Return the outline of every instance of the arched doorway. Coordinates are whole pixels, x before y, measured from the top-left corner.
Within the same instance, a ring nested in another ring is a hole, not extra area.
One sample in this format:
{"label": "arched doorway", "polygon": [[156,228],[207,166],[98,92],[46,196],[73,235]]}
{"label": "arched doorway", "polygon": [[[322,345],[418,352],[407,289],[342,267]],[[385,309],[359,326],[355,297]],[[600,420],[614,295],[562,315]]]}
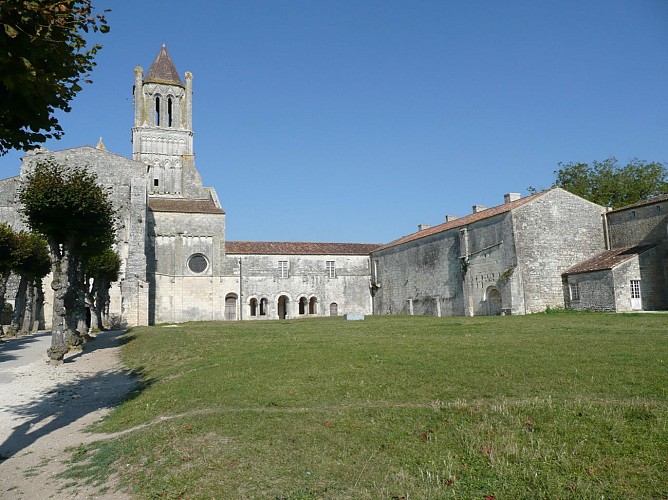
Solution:
{"label": "arched doorway", "polygon": [[278,313],[279,319],[286,319],[287,315],[288,315],[287,310],[289,302],[289,298],[287,296],[283,295],[278,298]]}
{"label": "arched doorway", "polygon": [[502,309],[502,301],[500,292],[494,287],[487,288],[486,296],[487,310],[487,314],[491,316],[496,316],[501,315]]}
{"label": "arched doorway", "polygon": [[236,294],[228,294],[225,299],[225,319],[228,320],[233,321],[237,319],[237,298]]}
{"label": "arched doorway", "polygon": [[318,313],[317,308],[317,299],[316,297],[312,297],[309,302],[309,314],[311,315],[315,315]]}
{"label": "arched doorway", "polygon": [[299,315],[304,315],[306,312],[307,304],[307,300],[305,297],[301,297],[299,300]]}
{"label": "arched doorway", "polygon": [[338,307],[337,303],[334,302],[330,304],[330,316],[338,316]]}
{"label": "arched doorway", "polygon": [[252,298],[250,301],[250,316],[253,317],[257,315],[257,300],[256,298]]}

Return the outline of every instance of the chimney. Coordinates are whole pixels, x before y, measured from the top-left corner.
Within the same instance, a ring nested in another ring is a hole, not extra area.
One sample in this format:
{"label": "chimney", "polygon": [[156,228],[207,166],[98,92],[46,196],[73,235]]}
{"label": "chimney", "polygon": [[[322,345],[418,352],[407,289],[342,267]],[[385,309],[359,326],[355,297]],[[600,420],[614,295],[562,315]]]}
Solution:
{"label": "chimney", "polygon": [[425,230],[430,228],[430,225],[428,224],[419,224],[418,227],[418,232]]}
{"label": "chimney", "polygon": [[508,193],[504,195],[504,203],[508,203],[516,201],[520,199],[522,194],[518,193]]}
{"label": "chimney", "polygon": [[448,215],[445,215],[445,222],[450,222],[455,220],[459,218],[457,215],[450,214],[446,214]]}
{"label": "chimney", "polygon": [[487,207],[483,205],[473,205],[472,208],[472,213],[477,213],[487,209]]}

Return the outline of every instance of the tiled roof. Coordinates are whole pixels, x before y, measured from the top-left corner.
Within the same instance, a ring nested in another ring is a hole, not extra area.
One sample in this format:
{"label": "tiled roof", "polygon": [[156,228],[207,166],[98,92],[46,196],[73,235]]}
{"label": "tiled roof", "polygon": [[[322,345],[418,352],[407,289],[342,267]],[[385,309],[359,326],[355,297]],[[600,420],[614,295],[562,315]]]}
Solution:
{"label": "tiled roof", "polygon": [[213,214],[225,214],[224,210],[217,208],[211,199],[189,199],[149,198],[149,209],[154,212],[196,213]]}
{"label": "tiled roof", "polygon": [[255,254],[278,255],[367,255],[381,246],[376,244],[344,243],[320,243],[298,242],[260,242],[238,241],[228,241],[226,244],[226,254]]}
{"label": "tiled roof", "polygon": [[164,44],[163,45],[149,69],[144,80],[146,82],[151,82],[173,84],[183,86],[183,83],[168,53]]}
{"label": "tiled roof", "polygon": [[664,194],[661,194],[651,198],[644,200],[639,201],[633,204],[622,207],[611,211],[612,212],[616,212],[623,211],[629,209],[652,204],[668,201],[668,193]]}
{"label": "tiled roof", "polygon": [[508,212],[525,204],[545,194],[548,190],[513,201],[506,203],[446,222],[408,235],[381,246],[378,250],[389,248],[429,236],[460,227]]}
{"label": "tiled roof", "polygon": [[653,247],[655,245],[641,245],[643,246],[626,247],[615,249],[605,251],[597,255],[566,270],[563,274],[566,275],[590,272],[611,269],[620,264],[636,256]]}

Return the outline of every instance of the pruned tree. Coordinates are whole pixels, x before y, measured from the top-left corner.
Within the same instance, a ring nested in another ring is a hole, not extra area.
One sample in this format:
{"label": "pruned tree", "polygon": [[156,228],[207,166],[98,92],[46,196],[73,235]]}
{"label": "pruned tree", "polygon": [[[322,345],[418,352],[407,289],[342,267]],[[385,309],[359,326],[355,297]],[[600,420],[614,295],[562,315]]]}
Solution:
{"label": "pruned tree", "polygon": [[12,148],[26,150],[33,148],[50,138],[60,138],[64,133],[54,114],[55,110],[70,111],[69,101],[80,91],[82,82],[90,82],[89,75],[95,65],[94,58],[101,46],[96,44],[89,48],[86,33],[94,32],[106,33],[109,29],[104,13],[95,13],[91,0],[1,0],[0,5],[0,117],[0,156]]}
{"label": "pruned tree", "polygon": [[[10,226],[6,223],[0,223],[0,312],[4,310],[6,289],[8,280],[14,265],[16,244],[17,244],[16,234]],[[4,333],[2,323],[0,320],[0,334]]]}
{"label": "pruned tree", "polygon": [[595,161],[590,164],[584,163],[559,163],[559,170],[555,171],[555,185],[595,203],[615,208],[631,204],[662,193],[668,192],[668,171],[663,163],[655,162],[648,162],[635,159],[621,167],[615,157],[600,162]]}
{"label": "pruned tree", "polygon": [[105,314],[109,299],[109,291],[111,284],[119,279],[121,265],[121,261],[117,253],[113,249],[109,248],[101,253],[89,259],[86,272],[87,276],[87,282],[91,282],[88,291],[88,302],[90,307],[91,317],[91,326],[102,330],[106,328]]}
{"label": "pruned tree", "polygon": [[22,212],[32,230],[44,235],[49,247],[53,277],[51,286],[54,291],[52,331],[52,345],[48,352],[52,363],[60,363],[68,349],[68,336],[77,333],[70,330],[67,313],[71,311],[85,312],[84,296],[78,291],[84,286],[82,270],[87,258],[111,246],[115,237],[116,212],[109,199],[108,191],[98,185],[96,176],[84,168],[63,166],[52,160],[45,160],[36,164],[26,177],[19,191],[19,200],[22,205]]}
{"label": "pruned tree", "polygon": [[37,293],[35,287],[41,287],[41,280],[51,271],[51,262],[46,241],[42,236],[32,233],[22,231],[16,234],[16,244],[14,253],[13,272],[20,277],[15,298],[15,303],[10,330],[15,333],[28,330],[32,327],[37,311],[35,306]]}

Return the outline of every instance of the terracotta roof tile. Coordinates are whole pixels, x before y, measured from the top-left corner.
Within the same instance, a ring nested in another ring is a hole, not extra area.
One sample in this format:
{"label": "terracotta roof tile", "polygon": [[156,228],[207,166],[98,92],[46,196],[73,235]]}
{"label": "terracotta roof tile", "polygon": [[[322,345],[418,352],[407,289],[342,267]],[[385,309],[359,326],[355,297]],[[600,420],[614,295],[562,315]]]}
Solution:
{"label": "terracotta roof tile", "polygon": [[375,244],[345,243],[323,243],[301,242],[260,242],[238,241],[228,241],[226,244],[226,254],[255,254],[278,255],[368,255],[381,245]]}
{"label": "terracotta roof tile", "polygon": [[149,209],[154,212],[196,213],[215,214],[225,214],[224,210],[215,206],[212,200],[208,199],[187,199],[151,198],[149,201]]}
{"label": "terracotta roof tile", "polygon": [[603,252],[566,270],[562,275],[576,274],[611,269],[620,264],[638,255],[651,248],[656,245],[641,245],[643,246],[626,247],[609,250]]}
{"label": "terracotta roof tile", "polygon": [[611,212],[616,212],[623,211],[629,209],[652,204],[668,201],[668,193],[664,194],[661,194],[651,198],[639,201],[633,204],[629,205],[610,211]]}
{"label": "terracotta roof tile", "polygon": [[163,45],[149,69],[144,80],[146,82],[151,82],[173,84],[183,86],[183,83],[168,53],[164,44]]}
{"label": "terracotta roof tile", "polygon": [[461,227],[508,212],[525,204],[539,197],[549,191],[548,190],[513,201],[506,203],[458,218],[411,234],[397,239],[378,248],[378,250],[386,249],[449,230]]}

